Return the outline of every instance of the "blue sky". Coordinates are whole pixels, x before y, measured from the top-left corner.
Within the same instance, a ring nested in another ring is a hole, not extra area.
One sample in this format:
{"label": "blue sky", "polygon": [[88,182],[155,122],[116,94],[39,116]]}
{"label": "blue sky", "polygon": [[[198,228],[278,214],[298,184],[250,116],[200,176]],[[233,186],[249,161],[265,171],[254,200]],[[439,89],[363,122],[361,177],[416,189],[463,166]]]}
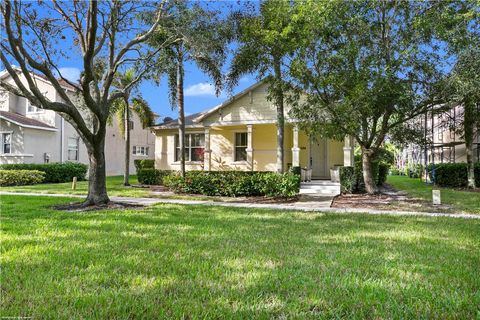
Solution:
{"label": "blue sky", "polygon": [[[217,97],[211,80],[192,63],[185,64],[185,111],[187,115],[208,109],[213,107],[228,99],[229,95],[224,92]],[[160,115],[161,120],[167,116],[176,118],[177,113],[176,109],[172,109],[168,97],[168,89],[166,79],[162,79],[158,87],[153,81],[143,81],[140,87],[140,93],[148,102],[153,110]],[[66,78],[73,81],[78,80],[80,74],[81,62],[76,59],[62,61],[60,64],[60,70]],[[242,77],[233,92],[234,94],[253,84],[257,81],[256,75],[250,74]],[[230,53],[225,69],[228,69],[228,63],[232,56]]]}
{"label": "blue sky", "polygon": [[[185,76],[184,80],[185,86],[185,111],[186,115],[212,108],[230,97],[224,93],[217,97],[211,80],[197,68],[195,64],[187,62],[185,66]],[[160,115],[159,121],[167,116],[177,118],[177,111],[171,107],[168,97],[168,90],[166,80],[163,78],[158,86],[152,81],[144,81],[140,86],[140,94],[147,100],[154,112]],[[72,42],[63,40],[54,44],[67,54],[59,58],[58,66],[63,76],[68,79],[74,81],[78,81],[82,67],[82,62],[78,47],[72,46]],[[233,90],[233,94],[241,91],[256,82],[256,75],[244,75],[240,80],[238,86]],[[238,7],[241,3],[233,2],[212,2],[210,4],[226,13],[229,8]],[[228,70],[229,62],[233,56],[230,51],[224,70]],[[42,8],[39,12],[40,15],[49,15],[48,11]],[[227,3],[231,6],[222,6]],[[234,48],[235,44],[229,47]],[[2,65],[1,69],[4,69]]]}

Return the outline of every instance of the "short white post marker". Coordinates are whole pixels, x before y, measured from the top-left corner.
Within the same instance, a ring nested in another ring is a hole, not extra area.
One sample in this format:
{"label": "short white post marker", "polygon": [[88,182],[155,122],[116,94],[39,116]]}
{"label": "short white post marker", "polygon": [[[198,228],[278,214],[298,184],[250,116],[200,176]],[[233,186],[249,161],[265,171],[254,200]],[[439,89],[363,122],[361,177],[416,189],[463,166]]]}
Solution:
{"label": "short white post marker", "polygon": [[440,205],[441,203],[441,194],[440,190],[432,190],[432,196],[433,204],[436,205]]}
{"label": "short white post marker", "polygon": [[72,184],[72,190],[76,190],[77,181],[77,177],[73,177]]}

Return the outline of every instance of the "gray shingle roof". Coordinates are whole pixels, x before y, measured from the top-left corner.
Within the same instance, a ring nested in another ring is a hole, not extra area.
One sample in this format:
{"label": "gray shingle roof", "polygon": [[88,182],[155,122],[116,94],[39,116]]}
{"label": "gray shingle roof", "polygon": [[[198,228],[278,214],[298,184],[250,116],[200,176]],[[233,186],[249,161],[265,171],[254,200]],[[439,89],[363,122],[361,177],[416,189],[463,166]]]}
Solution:
{"label": "gray shingle roof", "polygon": [[[158,126],[168,129],[169,128],[175,129],[173,128],[178,128],[178,119],[174,119],[169,121],[160,123],[155,125],[155,127]],[[187,116],[185,116],[185,125],[187,126],[196,124],[192,121],[196,118],[203,114],[203,112],[199,112],[199,113],[192,114]]]}
{"label": "gray shingle roof", "polygon": [[0,111],[0,117],[5,119],[6,120],[16,124],[20,126],[29,127],[37,127],[40,129],[45,128],[43,129],[50,130],[55,130],[56,128],[45,123],[25,116],[17,113],[15,113],[4,111]]}

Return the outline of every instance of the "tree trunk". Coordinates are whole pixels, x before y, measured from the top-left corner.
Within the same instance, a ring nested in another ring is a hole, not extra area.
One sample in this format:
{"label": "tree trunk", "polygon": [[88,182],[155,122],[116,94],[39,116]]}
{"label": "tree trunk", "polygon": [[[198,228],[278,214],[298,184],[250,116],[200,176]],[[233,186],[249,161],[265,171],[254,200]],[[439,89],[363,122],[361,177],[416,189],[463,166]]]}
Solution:
{"label": "tree trunk", "polygon": [[183,64],[183,57],[180,51],[177,64],[177,95],[178,113],[179,137],[180,161],[180,168],[181,176],[185,178],[185,125],[184,106],[183,79],[184,75]]}
{"label": "tree trunk", "polygon": [[276,88],[273,88],[275,95],[275,99],[277,118],[277,161],[276,165],[278,174],[284,172],[284,115],[284,103],[283,88],[281,87],[282,81],[281,66],[279,58],[275,58],[274,61],[275,83]]}
{"label": "tree trunk", "polygon": [[373,153],[371,150],[362,148],[362,165],[363,175],[366,192],[369,194],[374,194],[378,192],[378,190],[375,182],[373,176],[372,167],[372,163]]}
{"label": "tree trunk", "polygon": [[95,138],[100,139],[91,144],[93,146],[88,148],[89,164],[89,181],[88,194],[84,204],[85,206],[92,205],[108,204],[109,200],[107,193],[106,184],[106,178],[105,155],[104,151],[105,143],[105,136],[104,134],[102,138],[98,136]]}
{"label": "tree trunk", "polygon": [[464,106],[464,131],[466,151],[467,169],[467,188],[476,188],[475,181],[474,169],[473,150],[474,131],[475,123],[475,105],[471,103],[466,102]]}
{"label": "tree trunk", "polygon": [[125,98],[125,102],[124,123],[125,132],[124,136],[125,140],[125,161],[124,166],[125,164],[124,171],[124,186],[129,186],[129,175],[130,153],[130,133],[129,118],[130,120],[129,111],[128,98]]}

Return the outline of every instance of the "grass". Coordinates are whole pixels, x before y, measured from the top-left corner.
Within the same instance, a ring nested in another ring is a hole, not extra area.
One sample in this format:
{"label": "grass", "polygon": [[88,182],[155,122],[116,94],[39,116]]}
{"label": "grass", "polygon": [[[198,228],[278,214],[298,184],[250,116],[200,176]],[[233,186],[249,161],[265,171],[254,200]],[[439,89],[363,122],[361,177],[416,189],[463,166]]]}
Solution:
{"label": "grass", "polygon": [[70,213],[53,211],[48,207],[72,199],[18,196],[1,197],[1,287],[0,317],[21,316],[62,319],[193,318],[259,318],[348,318],[357,319],[404,318],[471,319],[480,317],[480,220],[469,220],[445,218],[321,214],[196,206],[160,205],[139,210]]}
{"label": "grass", "polygon": [[[480,213],[480,192],[464,191],[446,188],[439,188],[441,191],[441,196],[442,204],[447,204],[452,206],[457,212],[459,211],[469,213]],[[387,183],[394,187],[395,189],[404,191],[409,195],[416,198],[422,199],[431,203],[432,203],[432,186],[426,184],[419,179],[415,179],[404,176],[388,176]]]}
{"label": "grass", "polygon": [[[1,191],[9,192],[32,193],[61,194],[86,195],[88,192],[88,181],[78,181],[76,190],[71,189],[71,183],[58,183],[40,184],[24,186],[6,187],[2,187]],[[123,184],[123,176],[109,176],[107,179],[107,188],[109,196],[138,197],[150,197],[150,192],[148,189],[131,187],[125,187]],[[132,175],[130,178],[130,183],[134,184],[138,183],[136,175]]]}

